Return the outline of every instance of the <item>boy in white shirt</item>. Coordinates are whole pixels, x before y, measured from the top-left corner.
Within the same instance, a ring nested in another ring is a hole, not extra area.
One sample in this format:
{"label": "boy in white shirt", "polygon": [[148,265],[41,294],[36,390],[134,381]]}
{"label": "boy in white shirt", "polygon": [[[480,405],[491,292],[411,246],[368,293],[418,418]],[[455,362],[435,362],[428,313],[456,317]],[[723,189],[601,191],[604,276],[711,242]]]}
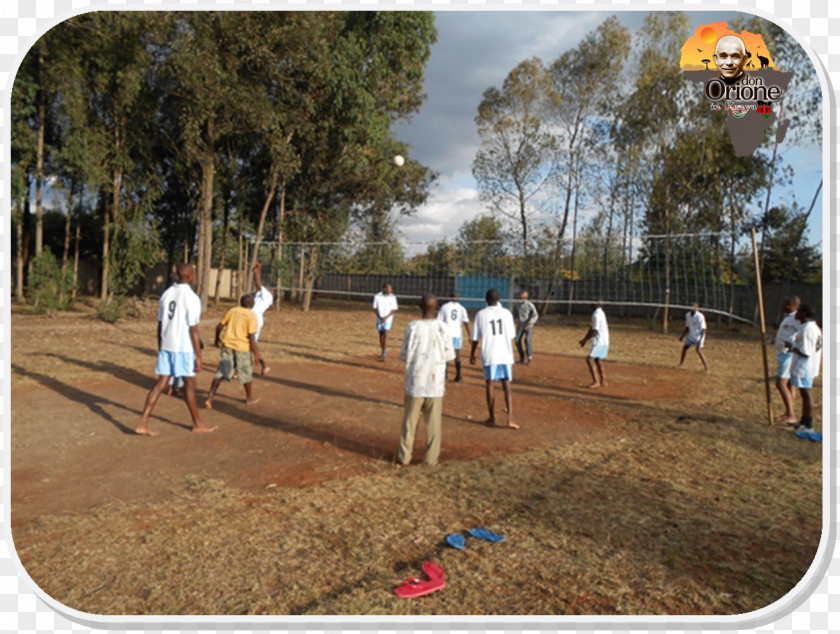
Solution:
{"label": "boy in white shirt", "polygon": [[587,387],[592,388],[607,387],[602,362],[608,355],[609,347],[609,330],[605,314],[602,307],[604,302],[599,300],[590,304],[593,311],[590,326],[586,334],[579,342],[582,348],[590,338],[592,342],[586,361],[592,378],[592,383]]}
{"label": "boy in white shirt", "polygon": [[381,352],[381,356],[380,360],[384,362],[386,360],[388,335],[393,323],[393,318],[398,309],[397,297],[392,292],[392,286],[389,284],[385,284],[382,292],[375,294],[373,301],[373,310],[376,315],[376,326],[379,333],[379,337]]}
{"label": "boy in white shirt", "polygon": [[156,436],[159,432],[151,431],[148,426],[151,414],[161,394],[167,386],[171,377],[183,377],[185,398],[193,423],[192,432],[213,432],[217,426],[209,427],[200,420],[195,390],[195,373],[202,371],[202,355],[198,327],[200,321],[201,307],[200,299],[189,286],[195,279],[196,271],[193,265],[184,262],[177,269],[178,282],[165,291],[159,302],[157,337],[158,341],[158,354],[155,369],[158,380],[147,396],[143,411],[135,431],[137,435]]}
{"label": "boy in white shirt", "polygon": [[462,346],[462,332],[465,330],[469,339],[469,316],[465,307],[458,301],[459,293],[455,292],[452,300],[444,304],[440,309],[437,315],[437,319],[441,321],[447,328],[448,333],[451,337],[454,350],[456,374],[453,382],[461,382],[461,358],[460,353]]}
{"label": "boy in white shirt", "polygon": [[779,326],[775,340],[777,360],[777,371],[776,386],[782,398],[785,408],[785,413],[777,416],[776,421],[782,424],[795,423],[799,420],[796,416],[794,408],[795,392],[791,385],[791,369],[793,354],[785,345],[790,342],[801,325],[795,314],[801,303],[799,297],[784,298],[782,302],[782,309],[784,316]]}
{"label": "boy in white shirt", "polygon": [[[263,286],[261,280],[261,266],[259,262],[255,262],[253,272],[255,285],[254,304],[251,310],[256,314],[257,318],[258,329],[254,339],[258,341],[264,322],[264,314],[270,307],[274,300],[274,291]],[[264,376],[270,371],[270,367],[267,366],[264,357],[260,357],[261,372]]]}
{"label": "boy in white shirt", "polygon": [[689,312],[686,313],[685,321],[686,325],[684,330],[679,339],[680,342],[688,335],[682,350],[679,366],[683,365],[687,351],[691,347],[695,347],[698,355],[703,365],[705,372],[709,372],[707,363],[702,351],[705,342],[707,327],[706,321],[704,316],[699,310],[699,304],[693,303]]}
{"label": "boy in white shirt", "polygon": [[445,388],[447,362],[455,358],[452,341],[445,325],[437,319],[438,301],[434,295],[428,294],[422,297],[419,304],[423,318],[409,322],[406,328],[399,358],[406,362],[405,407],[398,457],[400,464],[407,465],[411,462],[416,430],[422,410],[425,419],[426,441],[425,465],[436,466],[440,454],[442,405]]}
{"label": "boy in white shirt", "polygon": [[791,367],[791,386],[798,388],[802,397],[802,417],[795,431],[813,432],[813,417],[814,407],[811,392],[814,380],[819,374],[822,343],[822,333],[815,321],[814,311],[808,305],[801,305],[796,314],[797,318],[802,324],[787,347],[794,355]]}
{"label": "boy in white shirt", "polygon": [[517,334],[512,313],[499,304],[499,292],[495,289],[490,289],[486,295],[487,307],[477,312],[473,325],[470,364],[476,365],[476,350],[479,339],[481,343],[481,358],[485,376],[486,398],[489,414],[486,425],[495,426],[493,381],[500,381],[504,390],[507,415],[507,427],[513,429],[521,428],[513,420],[512,396],[511,391],[512,372],[514,360],[512,342]]}

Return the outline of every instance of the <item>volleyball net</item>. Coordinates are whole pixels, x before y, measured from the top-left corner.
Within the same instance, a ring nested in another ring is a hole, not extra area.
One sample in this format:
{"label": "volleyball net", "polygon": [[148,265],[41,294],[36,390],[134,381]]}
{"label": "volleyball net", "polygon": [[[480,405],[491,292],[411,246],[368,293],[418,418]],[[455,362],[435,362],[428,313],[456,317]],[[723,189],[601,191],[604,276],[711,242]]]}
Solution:
{"label": "volleyball net", "polygon": [[388,283],[402,301],[416,299],[429,292],[445,299],[457,295],[467,308],[482,307],[487,289],[496,288],[505,302],[518,300],[520,292],[527,289],[531,299],[543,313],[570,313],[586,309],[595,301],[601,301],[622,315],[655,317],[665,310],[687,309],[696,302],[704,312],[755,324],[754,272],[748,252],[723,233],[640,235],[631,240],[619,237],[590,236],[538,245],[521,245],[509,241],[365,242],[269,242],[259,244],[258,259],[263,267],[264,283],[276,288],[284,300],[308,303],[324,297],[368,301]]}

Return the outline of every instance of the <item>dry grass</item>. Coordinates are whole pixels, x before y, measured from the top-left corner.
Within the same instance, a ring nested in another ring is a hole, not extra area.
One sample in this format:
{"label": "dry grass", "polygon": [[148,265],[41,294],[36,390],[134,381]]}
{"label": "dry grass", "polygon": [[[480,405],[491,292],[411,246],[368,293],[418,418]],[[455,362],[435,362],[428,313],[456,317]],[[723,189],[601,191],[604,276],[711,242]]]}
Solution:
{"label": "dry grass", "polygon": [[[220,482],[189,480],[165,503],[129,506],[111,505],[80,516],[45,518],[14,537],[29,574],[53,597],[74,608],[94,613],[299,614],[723,614],[749,612],[779,599],[800,580],[813,557],[820,536],[819,449],[776,434],[697,419],[679,423],[649,419],[617,428],[613,441],[577,445],[518,455],[444,464],[436,469],[383,467],[378,475],[331,482],[314,489],[269,489],[257,499]],[[418,601],[402,601],[391,593],[403,577],[417,575],[422,561],[438,560],[447,572],[448,589]],[[505,543],[492,544],[470,539],[465,553],[443,546],[444,535],[483,524],[507,536]]]}
{"label": "dry grass", "polygon": [[[438,468],[399,468],[377,462],[374,475],[331,481],[311,489],[268,488],[259,496],[232,488],[223,481],[188,478],[168,499],[133,505],[110,504],[71,516],[45,517],[22,526],[14,535],[17,550],[31,577],[52,597],[82,612],[110,614],[731,614],[752,611],[778,600],[801,579],[814,557],[821,533],[821,446],[762,425],[763,389],[755,380],[754,338],[720,331],[709,339],[713,372],[705,386],[684,403],[628,402],[602,405],[620,418],[601,439],[520,454],[442,463]],[[292,341],[305,327],[312,336],[312,349],[277,346],[286,358],[316,353],[314,362],[330,362],[329,347],[337,354],[370,348],[370,330],[355,312],[316,312],[309,320],[285,310],[272,326]],[[666,338],[633,325],[614,327],[612,361],[668,365],[675,363],[677,333]],[[446,571],[447,589],[417,600],[399,600],[392,592],[404,577],[418,575],[422,561],[437,560]],[[542,324],[536,338],[541,350],[568,353],[584,324],[575,326]],[[468,538],[467,551],[456,551],[443,544],[446,534],[483,524],[508,538],[497,545]],[[122,331],[125,338],[148,337],[148,324],[132,323]],[[328,347],[318,334],[343,327],[341,341]]]}

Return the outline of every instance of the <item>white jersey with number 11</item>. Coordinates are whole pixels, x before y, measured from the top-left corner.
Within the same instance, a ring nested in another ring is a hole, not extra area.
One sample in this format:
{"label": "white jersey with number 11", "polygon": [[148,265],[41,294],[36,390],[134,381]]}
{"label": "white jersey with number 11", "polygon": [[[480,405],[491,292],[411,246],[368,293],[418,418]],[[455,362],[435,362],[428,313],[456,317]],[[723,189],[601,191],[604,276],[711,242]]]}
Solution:
{"label": "white jersey with number 11", "polygon": [[488,306],[477,313],[474,322],[471,337],[472,341],[481,341],[481,358],[483,366],[500,365],[513,365],[514,359],[511,341],[516,337],[516,330],[512,313],[497,303],[493,306]]}

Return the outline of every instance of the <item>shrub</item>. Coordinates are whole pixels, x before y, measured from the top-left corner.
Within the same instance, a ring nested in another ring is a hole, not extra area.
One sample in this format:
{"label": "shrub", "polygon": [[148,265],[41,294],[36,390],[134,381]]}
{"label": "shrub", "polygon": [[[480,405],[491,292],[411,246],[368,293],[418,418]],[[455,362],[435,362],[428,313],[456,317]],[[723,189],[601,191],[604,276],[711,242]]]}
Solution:
{"label": "shrub", "polygon": [[63,273],[55,257],[49,249],[45,248],[40,255],[32,259],[29,283],[29,294],[33,302],[33,312],[51,314],[59,310],[66,310],[72,303],[73,278],[71,270],[67,269]]}

